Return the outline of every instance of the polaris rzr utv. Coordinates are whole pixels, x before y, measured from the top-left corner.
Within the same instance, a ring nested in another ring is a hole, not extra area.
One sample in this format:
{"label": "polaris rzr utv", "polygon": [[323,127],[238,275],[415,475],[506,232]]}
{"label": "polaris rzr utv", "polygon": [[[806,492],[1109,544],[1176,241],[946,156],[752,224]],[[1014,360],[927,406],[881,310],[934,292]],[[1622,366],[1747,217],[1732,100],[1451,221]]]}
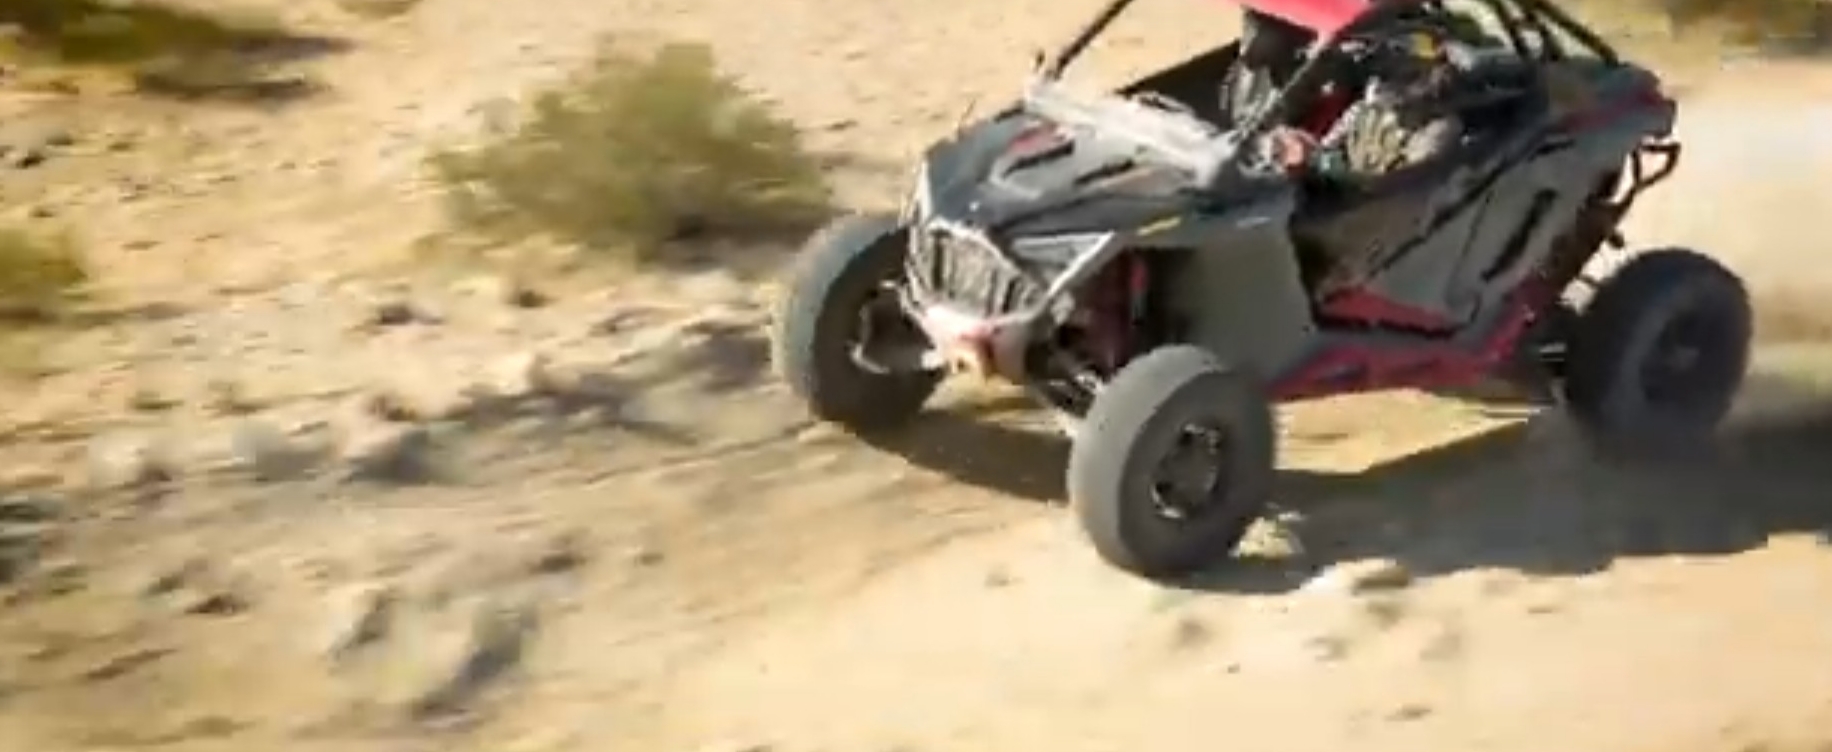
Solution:
{"label": "polaris rzr utv", "polygon": [[[1642,191],[1671,173],[1681,148],[1670,137],[1677,110],[1656,79],[1547,0],[1235,0],[1316,34],[1288,83],[1251,112],[1223,112],[1218,89],[1239,52],[1233,42],[1110,93],[1074,90],[1061,73],[1133,0],[1113,0],[1073,41],[1042,63],[1016,103],[928,148],[902,215],[855,215],[835,221],[808,241],[776,311],[774,357],[780,376],[816,416],[862,432],[888,429],[913,418],[946,375],[963,372],[1015,381],[1061,415],[1074,442],[1066,474],[1070,500],[1100,556],[1120,568],[1154,579],[1185,575],[1226,557],[1269,502],[1275,473],[1274,403],[1373,390],[1460,388],[1493,379],[1533,387],[1564,406],[1599,447],[1633,448],[1710,435],[1726,413],[1747,367],[1751,321],[1748,298],[1739,278],[1705,255],[1674,248],[1612,258],[1604,280],[1584,271],[1601,249],[1626,247],[1616,227]],[[1320,92],[1357,76],[1368,41],[1420,20],[1454,22],[1478,43],[1485,62],[1461,73],[1463,139],[1446,154],[1361,183],[1316,186],[1274,165],[1260,144],[1274,127],[1311,120]]]}

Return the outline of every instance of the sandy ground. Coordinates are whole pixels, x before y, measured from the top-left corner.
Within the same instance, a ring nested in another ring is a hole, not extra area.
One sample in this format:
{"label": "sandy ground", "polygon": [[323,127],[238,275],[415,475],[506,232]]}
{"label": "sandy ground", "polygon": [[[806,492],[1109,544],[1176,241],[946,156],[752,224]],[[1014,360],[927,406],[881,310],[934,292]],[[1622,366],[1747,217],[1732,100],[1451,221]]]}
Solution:
{"label": "sandy ground", "polygon": [[[740,750],[745,751],[1116,749],[1713,751],[1823,748],[1832,741],[1832,509],[1832,422],[1812,418],[1814,373],[1832,373],[1832,358],[1811,343],[1773,349],[1723,452],[1658,474],[1604,467],[1576,453],[1556,417],[1527,422],[1477,406],[1406,394],[1308,404],[1286,414],[1282,514],[1254,540],[1258,558],[1182,590],[1160,589],[1100,566],[1059,508],[1064,445],[1008,394],[956,390],[910,434],[874,447],[806,422],[764,371],[763,288],[715,273],[677,280],[554,283],[551,305],[511,306],[491,278],[399,272],[415,243],[438,228],[436,207],[417,174],[423,150],[470,132],[498,101],[563,72],[601,36],[702,39],[847,165],[841,177],[855,203],[885,201],[909,153],[954,121],[971,99],[1009,94],[1030,48],[1060,37],[1093,4],[758,0],[430,0],[397,20],[357,19],[319,1],[285,6],[293,23],[349,42],[304,64],[330,87],[321,97],[254,108],[8,92],[13,139],[72,136],[45,164],[0,177],[15,210],[75,222],[95,248],[121,312],[57,353],[57,372],[10,393],[0,554],[0,750]],[[1747,63],[1686,73],[1686,169],[1634,219],[1637,241],[1700,246],[1731,260],[1769,300],[1797,307],[1832,289],[1811,218],[1828,215],[1832,75],[1805,64]],[[1152,0],[1095,59],[1098,79],[1178,57],[1231,25],[1222,9]],[[379,421],[378,395],[440,420]]]}

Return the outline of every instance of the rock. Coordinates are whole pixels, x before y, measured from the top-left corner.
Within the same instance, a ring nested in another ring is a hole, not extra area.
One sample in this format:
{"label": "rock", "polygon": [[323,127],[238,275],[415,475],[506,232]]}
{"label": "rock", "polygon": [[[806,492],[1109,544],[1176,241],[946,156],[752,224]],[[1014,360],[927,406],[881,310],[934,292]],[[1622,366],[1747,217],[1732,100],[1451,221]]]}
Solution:
{"label": "rock", "polygon": [[488,382],[484,385],[489,393],[504,399],[519,399],[534,395],[547,394],[556,390],[552,359],[540,352],[524,352],[507,357],[496,364],[490,371]]}
{"label": "rock", "polygon": [[136,385],[129,395],[127,405],[131,410],[139,412],[159,412],[172,409],[180,405],[181,401],[150,384],[142,383]]}
{"label": "rock", "polygon": [[[624,378],[612,372],[608,366],[603,367],[584,364],[575,364],[570,367],[552,369],[541,393],[560,402],[575,410],[595,406],[599,408],[613,408],[624,403],[630,396],[631,388]],[[595,420],[601,424],[616,422],[618,416],[615,409],[601,410]]]}
{"label": "rock", "polygon": [[393,627],[399,602],[398,593],[390,586],[364,585],[343,590],[332,596],[330,633],[323,647],[325,655],[332,660],[344,660],[366,648],[387,638]]}
{"label": "rock", "polygon": [[1204,620],[1192,615],[1185,615],[1176,620],[1171,637],[1171,642],[1173,650],[1183,650],[1199,648],[1213,641],[1215,636],[1212,628]]}
{"label": "rock", "polygon": [[1396,722],[1408,722],[1421,719],[1431,714],[1432,710],[1429,706],[1421,703],[1407,703],[1396,708],[1387,715],[1388,720]]}
{"label": "rock", "polygon": [[536,612],[530,607],[486,604],[474,614],[462,649],[450,657],[457,660],[435,674],[435,678],[411,703],[411,712],[417,718],[432,719],[458,712],[490,686],[518,667],[538,623]]}
{"label": "rock", "polygon": [[1361,602],[1361,611],[1374,626],[1381,629],[1393,627],[1406,618],[1409,606],[1399,597],[1373,597]]}
{"label": "rock", "polygon": [[642,308],[625,306],[615,309],[594,323],[589,330],[592,335],[615,335],[627,332],[651,322],[655,315],[653,311]]}
{"label": "rock", "polygon": [[377,303],[371,308],[366,324],[373,328],[395,327],[418,323],[428,324],[437,323],[441,320],[436,314],[417,305],[411,301],[400,299],[389,299]]}
{"label": "rock", "polygon": [[48,150],[42,147],[34,146],[25,146],[6,150],[4,157],[5,165],[12,168],[22,170],[34,168],[48,161],[50,155]]}
{"label": "rock", "polygon": [[1284,513],[1275,518],[1257,520],[1250,526],[1239,547],[1241,554],[1269,560],[1294,560],[1303,558],[1306,554],[1305,546],[1297,531],[1302,523],[1302,518],[1290,513]]}
{"label": "rock", "polygon": [[318,426],[305,426],[290,431],[264,421],[248,420],[236,425],[231,436],[232,464],[246,470],[259,482],[272,482],[295,479],[305,476],[325,462],[333,447],[328,433]]}
{"label": "rock", "polygon": [[245,612],[251,605],[250,601],[240,593],[224,590],[222,591],[197,593],[182,606],[183,612],[191,615],[224,617],[236,615]]}
{"label": "rock", "polygon": [[475,398],[456,390],[440,392],[428,380],[412,387],[396,386],[379,389],[361,398],[360,411],[367,416],[389,422],[404,423],[416,423],[461,417],[469,408]]}
{"label": "rock", "polygon": [[397,483],[416,483],[428,481],[435,472],[434,443],[431,432],[423,425],[377,422],[367,422],[347,427],[341,457],[349,480],[364,480]]}
{"label": "rock", "polygon": [[537,308],[545,306],[551,302],[551,298],[525,281],[511,277],[495,275],[482,275],[459,282],[456,289],[461,294],[499,302],[518,308]]}
{"label": "rock", "polygon": [[141,591],[143,598],[161,603],[164,607],[185,615],[223,617],[244,613],[254,605],[246,584],[212,567],[208,560],[193,558],[182,562],[152,579]]}
{"label": "rock", "polygon": [[136,435],[103,436],[88,447],[88,465],[91,484],[98,488],[109,489],[137,488],[169,482],[176,478],[177,472],[168,448],[152,437]]}
{"label": "rock", "polygon": [[245,415],[261,409],[260,401],[252,397],[244,384],[237,380],[225,378],[216,378],[210,380],[206,386],[206,403],[210,410],[223,415]]}
{"label": "rock", "polygon": [[95,666],[82,672],[82,679],[89,682],[103,682],[121,678],[153,664],[175,653],[174,648],[147,648],[114,655]]}
{"label": "rock", "polygon": [[1387,559],[1369,559],[1342,563],[1329,567],[1305,584],[1302,589],[1307,592],[1343,592],[1354,594],[1400,589],[1409,585],[1412,580],[1410,571],[1401,563]]}
{"label": "rock", "polygon": [[665,560],[664,554],[658,549],[647,546],[640,546],[630,551],[628,557],[630,563],[643,568],[658,566]]}
{"label": "rock", "polygon": [[584,566],[589,560],[589,545],[581,532],[569,532],[551,538],[534,553],[530,566],[530,573],[540,575],[552,575],[574,571]]}
{"label": "rock", "polygon": [[537,308],[544,307],[553,301],[551,297],[539,290],[529,286],[517,284],[509,290],[505,298],[505,302],[518,308]]}
{"label": "rock", "polygon": [[1314,661],[1322,663],[1335,663],[1347,655],[1349,648],[1349,641],[1340,636],[1332,635],[1321,635],[1305,640],[1303,644],[1304,653]]}
{"label": "rock", "polygon": [[184,560],[152,577],[141,590],[142,595],[148,598],[158,598],[168,596],[178,592],[209,575],[210,569],[209,562],[198,557]]}

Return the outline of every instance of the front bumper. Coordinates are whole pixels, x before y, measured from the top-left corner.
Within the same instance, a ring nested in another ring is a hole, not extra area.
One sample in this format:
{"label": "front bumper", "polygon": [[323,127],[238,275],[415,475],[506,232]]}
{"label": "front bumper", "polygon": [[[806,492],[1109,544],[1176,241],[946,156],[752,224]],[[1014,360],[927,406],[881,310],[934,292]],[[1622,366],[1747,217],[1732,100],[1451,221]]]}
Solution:
{"label": "front bumper", "polygon": [[1026,370],[1026,356],[1035,337],[1066,320],[1074,310],[1073,290],[1104,264],[1120,246],[1114,233],[1028,240],[1028,258],[1037,258],[1040,245],[1066,261],[1065,265],[1028,267],[977,230],[934,218],[917,225],[911,234],[902,301],[906,313],[922,328],[936,348],[936,362],[949,370],[1021,381]]}

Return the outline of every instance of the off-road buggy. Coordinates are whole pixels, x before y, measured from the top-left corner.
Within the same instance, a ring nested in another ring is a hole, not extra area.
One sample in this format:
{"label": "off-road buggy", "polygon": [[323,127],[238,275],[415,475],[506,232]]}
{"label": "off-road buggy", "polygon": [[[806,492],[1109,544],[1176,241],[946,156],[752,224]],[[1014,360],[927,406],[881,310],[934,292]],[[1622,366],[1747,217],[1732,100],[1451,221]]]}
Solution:
{"label": "off-road buggy", "polygon": [[[1727,412],[1748,363],[1751,313],[1741,281],[1705,255],[1678,249],[1650,250],[1591,265],[1603,248],[1626,248],[1617,226],[1641,192],[1672,172],[1681,148],[1670,136],[1677,109],[1650,71],[1625,61],[1592,31],[1546,0],[1235,0],[1317,33],[1290,82],[1250,113],[1223,113],[1217,88],[1240,52],[1233,42],[1107,94],[1076,91],[1061,72],[1134,0],[1114,0],[1057,54],[1043,57],[1018,102],[928,148],[902,215],[856,215],[837,220],[808,241],[777,310],[774,357],[779,374],[816,416],[868,433],[911,420],[947,374],[966,371],[1019,383],[1060,414],[1074,441],[1067,470],[1070,500],[1100,556],[1119,567],[1153,579],[1183,575],[1227,556],[1271,500],[1276,438],[1272,403],[1371,390],[1455,388],[1480,382],[1534,385],[1570,410],[1587,439],[1601,446],[1630,449],[1709,435]],[[1273,127],[1298,121],[1313,92],[1357,71],[1363,42],[1421,18],[1454,21],[1478,38],[1489,60],[1468,86],[1462,143],[1443,156],[1361,183],[1319,189],[1273,165],[1259,144]]]}

